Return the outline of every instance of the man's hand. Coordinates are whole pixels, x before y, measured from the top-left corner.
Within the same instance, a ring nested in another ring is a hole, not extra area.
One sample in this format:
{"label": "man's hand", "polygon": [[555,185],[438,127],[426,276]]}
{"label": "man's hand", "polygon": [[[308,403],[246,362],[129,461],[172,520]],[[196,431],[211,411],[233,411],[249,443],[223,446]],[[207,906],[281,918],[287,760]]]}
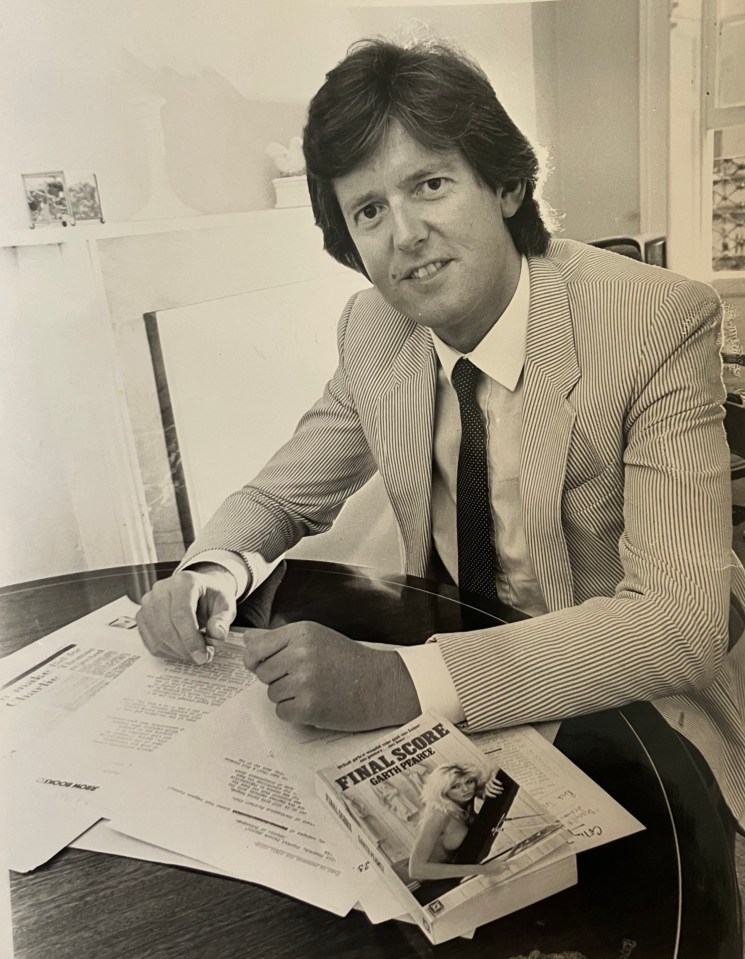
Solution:
{"label": "man's hand", "polygon": [[[144,596],[141,608],[136,617],[141,637],[151,653],[162,658],[203,664],[210,659],[204,638],[225,639],[236,614],[236,580],[228,570],[218,564],[204,563],[175,573],[169,579],[158,581],[150,592]],[[205,636],[199,631],[203,627]]]}
{"label": "man's hand", "polygon": [[276,706],[276,714],[282,720],[341,730],[364,730],[405,723],[421,713],[419,700],[408,672],[400,656],[393,650],[372,649],[354,641],[331,629],[313,622],[297,622],[272,630],[246,629],[244,663],[268,688],[268,697]]}

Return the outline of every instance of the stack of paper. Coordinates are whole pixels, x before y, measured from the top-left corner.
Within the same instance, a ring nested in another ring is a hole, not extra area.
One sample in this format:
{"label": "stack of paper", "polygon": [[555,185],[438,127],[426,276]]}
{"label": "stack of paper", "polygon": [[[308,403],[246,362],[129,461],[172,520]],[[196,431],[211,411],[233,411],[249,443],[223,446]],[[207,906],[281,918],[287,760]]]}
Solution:
{"label": "stack of paper", "polygon": [[[342,916],[358,903],[374,923],[398,916],[402,907],[324,810],[314,788],[315,771],[374,743],[380,734],[332,734],[279,722],[263,688],[243,666],[240,635],[217,644],[213,662],[203,667],[154,659],[143,647],[132,621],[137,607],[123,598],[0,662],[0,705],[3,709],[2,759],[7,805],[4,820],[11,869],[28,872],[68,845],[210,870],[273,888]],[[526,786],[572,835],[575,853],[636,831],[643,827],[530,727],[479,736],[479,746]]]}

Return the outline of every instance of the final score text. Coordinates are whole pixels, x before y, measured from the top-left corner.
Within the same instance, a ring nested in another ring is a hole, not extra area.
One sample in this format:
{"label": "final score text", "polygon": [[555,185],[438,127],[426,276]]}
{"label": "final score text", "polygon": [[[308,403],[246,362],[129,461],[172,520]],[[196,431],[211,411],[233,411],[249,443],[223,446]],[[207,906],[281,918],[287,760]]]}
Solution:
{"label": "final score text", "polygon": [[343,776],[334,780],[342,792],[355,784],[369,779],[372,785],[379,783],[434,754],[430,746],[451,732],[441,724],[437,724],[410,740],[392,748],[389,753],[383,753],[350,771]]}

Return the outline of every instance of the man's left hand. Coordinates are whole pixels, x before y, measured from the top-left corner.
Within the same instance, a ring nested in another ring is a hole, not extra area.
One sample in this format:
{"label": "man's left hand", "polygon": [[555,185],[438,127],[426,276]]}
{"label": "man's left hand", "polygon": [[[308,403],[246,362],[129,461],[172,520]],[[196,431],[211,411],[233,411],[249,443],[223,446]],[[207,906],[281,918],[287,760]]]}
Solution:
{"label": "man's left hand", "polygon": [[322,625],[312,622],[297,622],[271,630],[249,629],[245,631],[244,663],[268,688],[268,697],[276,706],[276,714],[282,720],[333,729],[355,731],[402,724],[420,714],[420,705],[413,683],[401,658],[394,650],[372,649]]}

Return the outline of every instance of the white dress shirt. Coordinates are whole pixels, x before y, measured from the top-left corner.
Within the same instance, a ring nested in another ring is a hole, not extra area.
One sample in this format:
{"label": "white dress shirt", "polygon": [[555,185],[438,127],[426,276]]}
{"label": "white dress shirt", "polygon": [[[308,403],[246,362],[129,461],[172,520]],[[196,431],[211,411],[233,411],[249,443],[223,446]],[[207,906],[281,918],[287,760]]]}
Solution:
{"label": "white dress shirt", "polygon": [[[512,299],[498,321],[467,357],[484,375],[478,384],[476,397],[485,417],[491,509],[500,569],[497,574],[496,589],[500,600],[531,615],[546,613],[545,601],[536,578],[526,543],[519,486],[523,393],[522,374],[524,366],[530,290],[527,260],[523,257],[519,282]],[[457,518],[456,511],[457,467],[461,432],[458,398],[452,385],[452,371],[461,354],[431,333],[439,362],[433,452],[432,516],[433,541],[442,562],[454,581],[458,582]],[[436,642],[405,648],[399,652],[411,675],[423,710],[430,710],[457,723],[464,719],[462,707]]]}
{"label": "white dress shirt", "polygon": [[[464,355],[485,374],[477,387],[477,398],[486,422],[490,497],[500,569],[496,581],[497,595],[504,602],[533,616],[547,611],[528,552],[523,523],[519,484],[520,444],[523,396],[522,375],[524,366],[530,290],[527,260],[523,257],[518,287],[501,317],[472,352]],[[432,522],[433,542],[446,569],[456,583],[458,569],[456,504],[457,468],[461,432],[459,406],[451,380],[453,366],[462,355],[431,333],[439,362],[433,447]],[[398,650],[413,680],[423,711],[430,710],[457,723],[465,719],[462,707],[436,642],[429,641],[426,645]],[[189,567],[202,562],[215,562],[228,568],[236,579],[238,597],[261,585],[281,559],[269,563],[258,553],[248,555],[248,567],[239,554],[221,550],[209,550],[190,560]]]}

